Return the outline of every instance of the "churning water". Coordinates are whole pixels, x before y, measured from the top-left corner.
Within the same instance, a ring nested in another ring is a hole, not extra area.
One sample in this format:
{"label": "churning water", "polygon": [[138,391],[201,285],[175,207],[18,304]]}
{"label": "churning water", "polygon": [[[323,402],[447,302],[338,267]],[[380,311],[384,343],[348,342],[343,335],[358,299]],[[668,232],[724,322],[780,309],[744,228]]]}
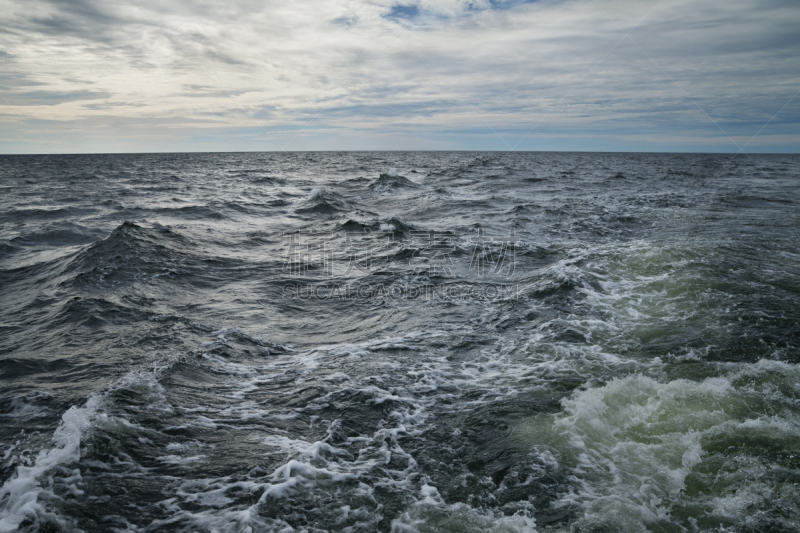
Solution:
{"label": "churning water", "polygon": [[800,524],[800,156],[518,153],[340,153],[0,156],[0,454],[0,531],[195,531],[594,532],[797,531]]}

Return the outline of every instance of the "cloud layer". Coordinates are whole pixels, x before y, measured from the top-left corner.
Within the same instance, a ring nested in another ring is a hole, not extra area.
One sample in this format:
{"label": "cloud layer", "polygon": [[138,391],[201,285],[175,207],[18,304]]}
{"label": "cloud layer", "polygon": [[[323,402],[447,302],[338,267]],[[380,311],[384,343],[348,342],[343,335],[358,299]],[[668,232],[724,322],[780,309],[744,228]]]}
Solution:
{"label": "cloud layer", "polygon": [[319,149],[490,149],[507,150],[800,151],[800,84],[799,8],[794,0],[743,1],[739,0],[569,0],[565,1],[475,0],[408,1],[310,0],[300,3],[264,1],[179,0],[167,4],[153,0],[0,0],[0,149],[3,153]]}

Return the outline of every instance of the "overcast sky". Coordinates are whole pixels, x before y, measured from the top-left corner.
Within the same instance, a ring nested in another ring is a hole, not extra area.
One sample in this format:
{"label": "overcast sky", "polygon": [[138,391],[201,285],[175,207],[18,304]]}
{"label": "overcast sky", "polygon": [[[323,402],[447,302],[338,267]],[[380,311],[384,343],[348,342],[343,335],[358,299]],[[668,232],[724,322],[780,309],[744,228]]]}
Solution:
{"label": "overcast sky", "polygon": [[405,149],[692,151],[800,152],[800,2],[796,0],[544,0],[529,2],[518,0],[307,0],[302,2],[235,0],[0,0],[0,149],[1,153]]}

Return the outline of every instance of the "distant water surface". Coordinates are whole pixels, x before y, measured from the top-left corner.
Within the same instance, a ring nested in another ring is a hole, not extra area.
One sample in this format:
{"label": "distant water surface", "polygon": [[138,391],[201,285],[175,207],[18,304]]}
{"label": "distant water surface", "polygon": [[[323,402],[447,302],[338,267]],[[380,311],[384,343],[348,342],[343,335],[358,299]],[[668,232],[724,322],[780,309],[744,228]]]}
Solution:
{"label": "distant water surface", "polygon": [[373,152],[32,156],[0,156],[0,531],[99,531],[594,532],[789,532],[800,524],[800,156],[730,155]]}

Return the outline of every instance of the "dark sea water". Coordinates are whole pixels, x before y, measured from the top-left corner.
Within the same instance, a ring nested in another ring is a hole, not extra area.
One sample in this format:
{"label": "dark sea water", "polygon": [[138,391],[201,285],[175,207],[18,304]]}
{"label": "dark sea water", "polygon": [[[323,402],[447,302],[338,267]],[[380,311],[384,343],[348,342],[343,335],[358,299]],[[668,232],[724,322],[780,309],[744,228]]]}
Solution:
{"label": "dark sea water", "polygon": [[800,156],[522,153],[340,153],[0,156],[0,531],[110,531],[583,532],[789,532],[800,528]]}

